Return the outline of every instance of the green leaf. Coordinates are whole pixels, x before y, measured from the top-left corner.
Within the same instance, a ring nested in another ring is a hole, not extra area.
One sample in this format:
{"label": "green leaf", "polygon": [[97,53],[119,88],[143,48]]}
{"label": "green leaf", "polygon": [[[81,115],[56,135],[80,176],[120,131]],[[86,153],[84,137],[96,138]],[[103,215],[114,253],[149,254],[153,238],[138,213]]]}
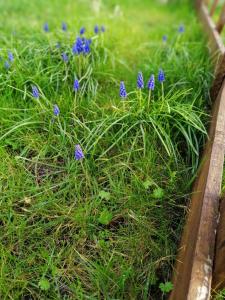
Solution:
{"label": "green leaf", "polygon": [[108,225],[112,219],[112,213],[105,209],[105,210],[102,211],[98,219],[99,223],[103,224],[104,225]]}
{"label": "green leaf", "polygon": [[173,288],[173,284],[170,282],[166,282],[164,283],[160,283],[159,287],[162,292],[165,293],[169,293]]}
{"label": "green leaf", "polygon": [[44,278],[40,279],[40,280],[38,284],[41,290],[45,291],[49,290],[50,286],[50,282],[45,278]]}
{"label": "green leaf", "polygon": [[153,195],[152,193],[153,198],[158,199],[162,199],[164,197],[164,193],[165,194],[163,189],[161,188],[156,188],[155,190],[154,188]]}
{"label": "green leaf", "polygon": [[148,180],[146,180],[143,184],[145,189],[147,190],[148,189],[154,184],[152,180],[150,179]]}
{"label": "green leaf", "polygon": [[110,200],[110,196],[111,197],[110,193],[103,190],[99,192],[99,196],[101,199]]}

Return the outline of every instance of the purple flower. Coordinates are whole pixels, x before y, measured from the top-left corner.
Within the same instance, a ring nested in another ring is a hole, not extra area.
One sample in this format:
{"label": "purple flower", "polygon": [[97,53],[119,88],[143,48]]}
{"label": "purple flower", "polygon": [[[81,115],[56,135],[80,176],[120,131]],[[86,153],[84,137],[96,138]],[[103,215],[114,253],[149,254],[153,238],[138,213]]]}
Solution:
{"label": "purple flower", "polygon": [[33,85],[32,88],[32,94],[34,98],[38,99],[39,97],[39,91],[37,87]]}
{"label": "purple flower", "polygon": [[140,72],[138,73],[137,82],[137,88],[139,89],[143,89],[144,87],[144,81],[142,72]]}
{"label": "purple flower", "polygon": [[83,35],[84,34],[86,30],[85,27],[82,27],[80,30],[80,35]]}
{"label": "purple flower", "polygon": [[65,52],[63,53],[62,54],[62,58],[64,62],[68,62],[69,59],[67,54]]}
{"label": "purple flower", "polygon": [[90,48],[90,44],[89,40],[85,40],[84,44],[83,49],[84,54],[86,54],[90,53],[91,49]]}
{"label": "purple flower", "polygon": [[76,93],[79,89],[79,83],[78,79],[75,79],[74,82],[73,88]]}
{"label": "purple flower", "polygon": [[53,112],[55,116],[58,116],[60,113],[59,107],[55,104],[53,107]]}
{"label": "purple flower", "polygon": [[166,36],[168,35],[163,35],[162,40],[164,41],[162,42],[167,42],[168,37]]}
{"label": "purple flower", "polygon": [[165,80],[165,75],[162,69],[159,70],[158,79],[160,83],[163,83]]}
{"label": "purple flower", "polygon": [[62,22],[62,29],[63,31],[67,31],[67,24],[64,22]]}
{"label": "purple flower", "polygon": [[10,68],[10,64],[9,61],[6,60],[4,64],[5,69],[9,69]]}
{"label": "purple flower", "polygon": [[49,26],[47,22],[45,24],[44,22],[43,29],[45,32],[49,32]]}
{"label": "purple flower", "polygon": [[105,26],[103,24],[101,27],[101,31],[104,32],[105,32]]}
{"label": "purple flower", "polygon": [[183,33],[185,30],[184,25],[180,25],[178,29],[179,34],[180,33]]}
{"label": "purple flower", "polygon": [[127,94],[125,86],[124,81],[121,81],[120,86],[120,97],[122,98],[126,98],[127,96]]}
{"label": "purple flower", "polygon": [[152,74],[148,82],[148,89],[150,90],[154,90],[155,86],[155,79],[153,74]]}
{"label": "purple flower", "polygon": [[11,63],[14,59],[14,57],[12,52],[8,52],[8,59]]}
{"label": "purple flower", "polygon": [[82,53],[83,51],[83,41],[81,37],[77,37],[76,41],[73,46],[72,49],[73,54],[77,54],[75,55]]}
{"label": "purple flower", "polygon": [[75,149],[74,156],[75,160],[82,160],[84,157],[84,155],[81,147],[78,143],[75,147]]}
{"label": "purple flower", "polygon": [[99,32],[99,26],[97,25],[95,25],[94,30],[95,34],[98,34]]}

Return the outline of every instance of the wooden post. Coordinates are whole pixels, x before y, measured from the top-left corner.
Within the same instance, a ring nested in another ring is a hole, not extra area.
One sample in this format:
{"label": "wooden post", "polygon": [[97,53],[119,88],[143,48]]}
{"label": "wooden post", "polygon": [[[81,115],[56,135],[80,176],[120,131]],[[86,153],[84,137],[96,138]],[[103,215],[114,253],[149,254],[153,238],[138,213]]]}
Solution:
{"label": "wooden post", "polygon": [[219,0],[214,0],[210,11],[210,16],[214,16],[213,15],[219,2]]}
{"label": "wooden post", "polygon": [[218,22],[216,26],[217,31],[220,33],[222,32],[225,22],[225,2],[222,8],[220,16]]}

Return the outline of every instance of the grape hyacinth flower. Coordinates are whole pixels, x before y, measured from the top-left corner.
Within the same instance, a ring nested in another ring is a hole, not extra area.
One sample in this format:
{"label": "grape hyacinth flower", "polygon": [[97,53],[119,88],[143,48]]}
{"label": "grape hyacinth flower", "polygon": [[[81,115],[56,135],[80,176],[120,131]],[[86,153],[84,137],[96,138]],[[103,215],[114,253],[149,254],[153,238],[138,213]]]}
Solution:
{"label": "grape hyacinth flower", "polygon": [[79,83],[78,79],[75,79],[74,82],[73,88],[76,93],[79,89]]}
{"label": "grape hyacinth flower", "polygon": [[139,89],[143,89],[144,87],[144,81],[142,72],[140,72],[138,73],[137,82],[137,88]]}
{"label": "grape hyacinth flower", "polygon": [[151,95],[151,91],[153,91],[155,87],[155,79],[153,74],[152,74],[148,82],[148,85],[147,86],[149,91],[148,104],[148,108],[150,105]]}
{"label": "grape hyacinth flower", "polygon": [[34,98],[38,99],[39,97],[39,91],[37,87],[33,85],[32,88],[32,94]]}
{"label": "grape hyacinth flower", "polygon": [[95,25],[94,30],[95,34],[98,34],[99,32],[99,26],[97,25]]}
{"label": "grape hyacinth flower", "polygon": [[47,22],[45,24],[44,22],[43,29],[45,32],[49,32],[49,26]]}
{"label": "grape hyacinth flower", "polygon": [[62,58],[64,62],[68,62],[69,59],[67,54],[65,52],[63,53],[62,54]]}
{"label": "grape hyacinth flower", "polygon": [[80,35],[83,35],[84,34],[86,30],[85,27],[82,27],[80,30]]}
{"label": "grape hyacinth flower", "polygon": [[75,147],[75,149],[74,156],[75,160],[82,160],[84,157],[84,155],[81,147],[78,143]]}
{"label": "grape hyacinth flower", "polygon": [[11,63],[14,59],[14,57],[12,52],[8,52],[8,59]]}
{"label": "grape hyacinth flower", "polygon": [[103,24],[101,27],[101,32],[103,32],[104,34],[105,30],[105,26]]}
{"label": "grape hyacinth flower", "polygon": [[153,74],[152,74],[148,82],[148,89],[150,90],[154,90],[155,86],[155,79]]}
{"label": "grape hyacinth flower", "polygon": [[178,29],[179,34],[180,33],[184,33],[185,30],[184,25],[180,25]]}
{"label": "grape hyacinth flower", "polygon": [[53,107],[53,112],[55,116],[58,116],[60,114],[60,110],[58,106],[58,105],[55,104]]}
{"label": "grape hyacinth flower", "polygon": [[81,37],[77,37],[76,41],[73,46],[72,49],[73,54],[79,55],[79,54],[83,52],[83,41]]}
{"label": "grape hyacinth flower", "polygon": [[63,31],[67,31],[67,24],[64,22],[62,22],[62,29]]}
{"label": "grape hyacinth flower", "polygon": [[159,70],[158,79],[161,84],[165,81],[165,75],[162,69]]}
{"label": "grape hyacinth flower", "polygon": [[123,100],[124,99],[127,97],[127,94],[125,86],[124,81],[121,81],[120,86],[120,96]]}
{"label": "grape hyacinth flower", "polygon": [[5,69],[9,70],[8,69],[10,68],[10,64],[9,61],[5,61],[4,65]]}
{"label": "grape hyacinth flower", "polygon": [[91,49],[90,48],[90,44],[89,40],[85,40],[84,43],[83,50],[84,54],[86,54],[90,53]]}
{"label": "grape hyacinth flower", "polygon": [[163,35],[162,40],[164,41],[162,42],[167,42],[168,37],[166,36],[168,35]]}
{"label": "grape hyacinth flower", "polygon": [[162,69],[159,70],[158,79],[161,84],[162,88],[162,97],[164,100],[164,88],[163,83],[165,80],[165,75]]}

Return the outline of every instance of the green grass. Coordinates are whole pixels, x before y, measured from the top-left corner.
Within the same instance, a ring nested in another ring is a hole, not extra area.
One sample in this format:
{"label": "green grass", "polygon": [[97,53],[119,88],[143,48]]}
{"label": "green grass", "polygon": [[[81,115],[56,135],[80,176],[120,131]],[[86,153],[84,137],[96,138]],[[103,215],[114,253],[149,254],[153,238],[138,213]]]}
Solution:
{"label": "green grass", "polygon": [[[0,299],[159,299],[164,297],[159,285],[170,281],[191,188],[199,161],[199,154],[206,138],[208,86],[211,79],[210,67],[205,40],[191,7],[185,3],[179,5],[177,1],[166,6],[154,1],[124,1],[120,4],[113,0],[105,0],[99,13],[93,11],[92,1],[43,1],[13,0],[0,2],[2,18],[0,41],[0,189],[1,193],[0,232]],[[144,90],[141,97],[136,90],[137,71],[142,70],[146,81],[153,72],[156,76],[160,67],[165,71],[164,96],[158,81],[148,106],[148,92]],[[82,25],[87,28],[87,37],[93,37],[92,52],[86,57],[72,56],[71,47]],[[82,161],[74,161],[74,144],[81,144],[86,158]],[[119,97],[119,85],[121,80],[125,81],[129,97],[123,102]],[[94,24],[103,24],[107,27],[104,35],[93,36]],[[15,59],[8,71],[4,67],[8,51],[12,51]],[[39,100],[32,98],[31,85],[37,85],[42,94]],[[76,97],[73,91],[73,79],[79,77],[81,89]],[[66,34],[60,30],[61,21],[67,21],[69,30]],[[59,117],[53,117],[53,106],[56,102],[60,109]],[[61,54],[65,50],[70,58],[67,65],[62,61]],[[41,28],[47,20],[51,31],[45,34]],[[179,24],[184,24],[186,31],[182,34],[178,33]],[[165,33],[168,37],[167,43],[163,43],[162,37]],[[55,46],[58,41],[62,45],[59,50]]]}

